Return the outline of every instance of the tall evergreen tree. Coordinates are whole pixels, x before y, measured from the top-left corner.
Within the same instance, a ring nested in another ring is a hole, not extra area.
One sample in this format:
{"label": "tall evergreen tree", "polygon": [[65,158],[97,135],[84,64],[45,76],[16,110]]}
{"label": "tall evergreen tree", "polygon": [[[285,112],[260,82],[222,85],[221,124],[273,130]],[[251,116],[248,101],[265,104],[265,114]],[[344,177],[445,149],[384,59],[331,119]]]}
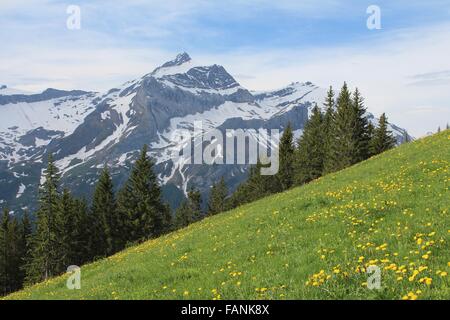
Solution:
{"label": "tall evergreen tree", "polygon": [[8,266],[9,257],[8,242],[8,229],[10,217],[8,209],[4,209],[2,215],[0,227],[0,253],[1,257],[0,262],[0,296],[9,293],[10,287],[9,283]]}
{"label": "tall evergreen tree", "polygon": [[354,149],[353,132],[352,127],[354,126],[352,114],[353,114],[351,96],[346,83],[345,82],[337,98],[333,129],[333,135],[335,138],[334,142],[330,147],[332,148],[328,152],[329,160],[327,162],[327,173],[336,171],[346,167],[352,164]]}
{"label": "tall evergreen tree", "polygon": [[182,228],[187,226],[192,223],[196,222],[202,219],[203,215],[201,209],[201,194],[197,189],[193,189],[188,192],[188,197],[180,206],[176,211],[175,216],[175,225],[177,229]]}
{"label": "tall evergreen tree", "polygon": [[375,155],[379,154],[392,148],[396,146],[396,140],[392,134],[388,129],[388,123],[386,115],[383,113],[379,120],[379,124],[375,130],[374,135],[371,141],[370,145],[372,154]]}
{"label": "tall evergreen tree", "polygon": [[365,115],[365,109],[363,105],[363,100],[358,90],[352,96],[346,83],[344,83],[337,100],[336,110],[334,119],[333,132],[335,139],[331,146],[331,150],[327,153],[326,168],[327,173],[339,170],[347,167],[365,159],[369,156],[369,134],[368,121]]}
{"label": "tall evergreen tree", "polygon": [[236,190],[227,201],[227,209],[231,209],[236,207],[259,199],[274,193],[278,193],[281,189],[280,185],[279,180],[270,175],[266,176],[261,174],[261,169],[264,165],[259,162],[255,165],[250,167],[248,177],[245,181],[240,184]]}
{"label": "tall evergreen tree", "polygon": [[21,286],[24,284],[26,275],[26,266],[30,260],[29,261],[29,256],[31,248],[31,241],[33,232],[31,223],[29,215],[27,211],[25,211],[22,218],[20,226],[20,234],[19,232],[20,237],[19,241],[20,255],[19,253],[20,259],[20,265],[17,271],[19,275],[20,279]]}
{"label": "tall evergreen tree", "polygon": [[64,271],[67,266],[64,265],[65,260],[64,243],[65,239],[60,237],[63,233],[63,221],[60,204],[60,200],[58,188],[59,184],[59,175],[58,170],[54,164],[52,155],[49,155],[47,168],[45,172],[45,181],[40,189],[39,207],[37,214],[36,231],[32,239],[32,246],[30,262],[27,266],[27,282],[31,283],[46,279],[56,275]]}
{"label": "tall evergreen tree", "polygon": [[130,242],[141,241],[149,238],[156,237],[166,232],[167,226],[165,225],[167,220],[167,206],[163,204],[161,197],[161,190],[155,174],[153,170],[154,165],[154,161],[148,157],[148,147],[145,145],[142,150],[139,158],[136,162],[133,168],[129,179],[119,194],[118,202],[121,219],[127,221],[126,227],[127,231],[126,233],[127,237],[126,242]]}
{"label": "tall evergreen tree", "polygon": [[70,234],[71,230],[68,224],[71,223],[71,218],[73,214],[74,210],[74,199],[71,194],[69,190],[65,188],[59,198],[59,208],[61,223],[61,228],[56,229],[58,241],[60,246],[60,251],[64,253],[61,263],[61,270],[63,267],[67,268],[70,264],[70,252],[74,245],[70,241]]}
{"label": "tall evergreen tree", "polygon": [[369,157],[370,153],[369,149],[369,145],[371,138],[370,133],[369,122],[366,116],[366,109],[364,105],[364,101],[357,87],[353,95],[353,101],[352,101],[354,116],[354,124],[355,122],[353,137],[355,141],[355,152],[352,163],[356,163],[365,160]]}
{"label": "tall evergreen tree", "polygon": [[0,226],[0,251],[1,255],[0,264],[0,296],[16,291],[22,288],[24,280],[24,273],[22,268],[25,248],[23,246],[24,230],[22,226],[15,217],[11,217],[8,210],[4,210]]}
{"label": "tall evergreen tree", "polygon": [[88,261],[90,261],[91,256],[91,252],[88,247],[88,243],[89,239],[92,234],[92,223],[88,223],[87,206],[85,201],[74,198],[66,188],[61,197],[61,205],[63,212],[64,228],[64,233],[67,245],[66,250],[66,256],[65,263],[67,266],[72,265],[77,265],[79,266]]}
{"label": "tall evergreen tree", "polygon": [[321,176],[324,170],[324,156],[325,152],[324,147],[324,139],[323,116],[317,105],[313,108],[311,117],[305,126],[304,131],[298,142],[298,147],[296,152],[295,165],[295,179],[297,184],[303,184],[311,181]]}
{"label": "tall evergreen tree", "polygon": [[92,227],[93,231],[91,233],[93,251],[92,256],[97,258],[113,254],[113,253],[122,248],[123,242],[121,241],[123,229],[121,226],[123,222],[118,215],[113,183],[106,165],[101,174],[94,193],[91,212]]}
{"label": "tall evergreen tree", "polygon": [[293,133],[292,128],[290,122],[289,122],[286,127],[280,140],[279,149],[279,170],[276,176],[278,178],[281,189],[280,191],[289,189],[293,183],[293,173],[294,175],[293,162],[294,150]]}
{"label": "tall evergreen tree", "polygon": [[323,167],[323,173],[331,172],[333,170],[336,159],[335,160],[334,145],[336,142],[335,131],[334,127],[335,119],[335,94],[332,87],[330,86],[329,91],[328,89],[326,100],[324,104],[325,110],[325,114],[323,118],[323,146],[324,152]]}
{"label": "tall evergreen tree", "polygon": [[20,270],[22,263],[22,253],[21,242],[22,238],[20,226],[16,218],[12,218],[14,219],[10,219],[7,230],[7,245],[8,249],[7,258],[7,271],[9,286],[9,292],[15,291],[21,288],[23,283],[23,279],[22,274]]}
{"label": "tall evergreen tree", "polygon": [[214,215],[221,212],[225,211],[226,207],[226,198],[228,194],[228,192],[226,184],[224,178],[222,177],[219,182],[216,183],[212,186],[209,199],[208,208],[208,215]]}
{"label": "tall evergreen tree", "polygon": [[91,217],[86,199],[74,199],[74,211],[72,223],[68,223],[69,226],[73,225],[72,231],[70,234],[70,242],[75,244],[73,248],[70,251],[70,259],[71,263],[79,266],[83,264],[92,260],[91,252],[93,251],[90,245],[91,230],[92,224],[90,219]]}

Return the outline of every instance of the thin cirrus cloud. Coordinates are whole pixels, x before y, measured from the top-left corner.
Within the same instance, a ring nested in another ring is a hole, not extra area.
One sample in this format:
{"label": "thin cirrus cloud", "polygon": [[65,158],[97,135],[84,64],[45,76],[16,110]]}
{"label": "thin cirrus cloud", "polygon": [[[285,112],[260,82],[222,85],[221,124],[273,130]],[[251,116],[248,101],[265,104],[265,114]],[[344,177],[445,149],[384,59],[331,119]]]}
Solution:
{"label": "thin cirrus cloud", "polygon": [[430,72],[422,74],[417,74],[413,76],[410,77],[414,81],[409,84],[412,86],[435,86],[450,85],[450,70],[443,70],[445,71]]}
{"label": "thin cirrus cloud", "polygon": [[[0,51],[0,83],[26,90],[39,91],[49,87],[103,91],[129,80],[144,75],[182,50],[189,52],[194,59],[206,64],[221,63],[245,86],[252,90],[261,90],[281,87],[293,81],[311,81],[321,86],[339,86],[346,80],[352,86],[358,86],[365,96],[367,105],[375,114],[388,113],[391,121],[409,129],[418,137],[443,125],[450,117],[450,93],[441,89],[450,82],[449,42],[450,32],[448,1],[439,0],[421,1],[378,1],[382,15],[382,29],[370,31],[366,28],[367,8],[373,2],[364,0],[281,1],[259,0],[238,1],[181,0],[149,1],[140,0],[118,1],[2,0],[0,7],[0,39],[4,45]],[[66,29],[67,7],[70,3],[81,6],[82,30]]]}

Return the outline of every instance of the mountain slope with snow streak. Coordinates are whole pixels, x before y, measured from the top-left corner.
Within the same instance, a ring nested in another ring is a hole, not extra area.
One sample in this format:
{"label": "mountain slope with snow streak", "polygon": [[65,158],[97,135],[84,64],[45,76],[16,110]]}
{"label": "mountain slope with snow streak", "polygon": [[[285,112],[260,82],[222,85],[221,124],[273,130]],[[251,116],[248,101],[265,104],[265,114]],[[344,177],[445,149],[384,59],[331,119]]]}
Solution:
{"label": "mountain slope with snow streak", "polygon": [[[135,159],[144,144],[150,145],[150,155],[156,159],[156,170],[163,187],[164,195],[175,208],[190,188],[195,186],[207,197],[211,184],[224,176],[231,191],[246,178],[248,165],[232,165],[216,166],[187,164],[190,159],[180,159],[174,163],[172,155],[180,150],[181,144],[172,138],[177,129],[192,129],[195,121],[202,121],[204,132],[216,128],[224,132],[229,129],[283,129],[289,120],[293,124],[296,135],[300,135],[312,108],[316,103],[322,107],[327,91],[310,83],[293,83],[284,88],[268,92],[251,92],[242,86],[220,65],[205,66],[197,63],[185,52],[138,79],[129,81],[104,93],[50,89],[38,94],[0,90],[0,108],[2,115],[0,122],[0,202],[20,213],[25,208],[35,209],[38,187],[48,154],[52,153],[61,172],[63,185],[73,190],[76,195],[87,196],[91,193],[102,167],[106,164],[110,167],[116,187],[123,184]],[[405,134],[404,130],[393,126],[394,132],[400,141]],[[375,121],[375,117],[368,115]]]}

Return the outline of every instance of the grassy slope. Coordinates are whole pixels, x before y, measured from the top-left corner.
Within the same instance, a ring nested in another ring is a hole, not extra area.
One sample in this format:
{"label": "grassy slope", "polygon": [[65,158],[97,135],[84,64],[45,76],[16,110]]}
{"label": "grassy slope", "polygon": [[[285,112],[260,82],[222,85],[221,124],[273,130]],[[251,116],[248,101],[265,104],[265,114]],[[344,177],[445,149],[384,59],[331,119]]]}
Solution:
{"label": "grassy slope", "polygon": [[[306,186],[273,196],[208,219],[166,236],[129,249],[110,258],[82,267],[82,289],[73,291],[66,289],[64,275],[7,297],[13,299],[180,299],[184,298],[201,299],[291,299],[376,298],[399,299],[412,291],[419,299],[436,298],[450,298],[449,279],[443,271],[450,272],[449,228],[450,189],[450,130],[403,146],[338,173],[327,176]],[[370,264],[380,266],[382,270],[382,290],[369,290],[366,286],[367,277],[363,268]],[[431,284],[421,283],[421,278],[431,278]],[[412,277],[415,269],[419,274]]]}

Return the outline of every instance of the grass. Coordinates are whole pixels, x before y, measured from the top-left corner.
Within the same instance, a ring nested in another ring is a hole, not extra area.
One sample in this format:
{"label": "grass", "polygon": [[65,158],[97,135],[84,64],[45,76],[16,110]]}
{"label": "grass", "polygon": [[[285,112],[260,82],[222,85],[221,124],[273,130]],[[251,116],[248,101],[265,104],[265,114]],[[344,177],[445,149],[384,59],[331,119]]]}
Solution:
{"label": "grass", "polygon": [[[82,267],[81,290],[67,290],[66,285],[67,274],[10,295],[6,299],[449,299],[450,248],[449,244],[450,226],[449,212],[450,204],[450,130],[407,144],[340,172],[326,176],[308,185],[275,195],[205,220],[163,237],[126,250],[106,259]],[[381,289],[368,290],[366,267],[376,265],[381,269]]]}

